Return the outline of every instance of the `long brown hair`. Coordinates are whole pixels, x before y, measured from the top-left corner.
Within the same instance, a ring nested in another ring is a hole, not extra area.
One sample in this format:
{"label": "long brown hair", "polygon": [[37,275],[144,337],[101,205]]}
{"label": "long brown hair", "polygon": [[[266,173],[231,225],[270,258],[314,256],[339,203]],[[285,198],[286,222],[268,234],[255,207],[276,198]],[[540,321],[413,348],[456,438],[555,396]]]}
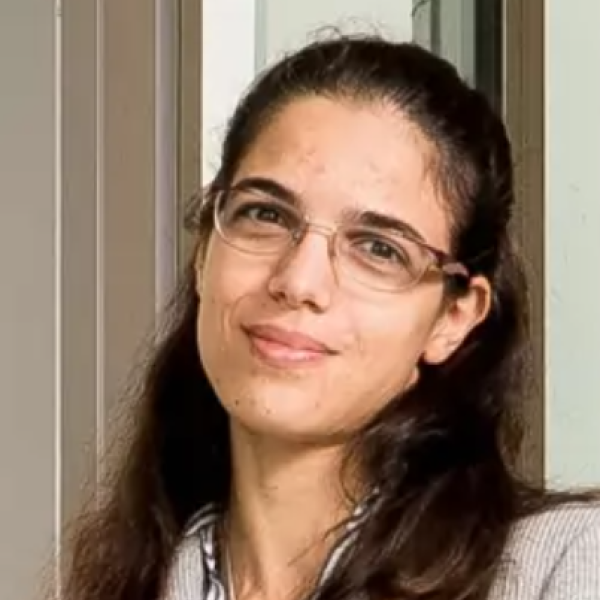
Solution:
{"label": "long brown hair", "polygon": [[[516,519],[564,500],[518,479],[515,466],[520,447],[521,410],[529,376],[528,292],[522,266],[508,235],[514,200],[511,153],[504,126],[481,94],[468,87],[449,63],[414,45],[388,42],[375,37],[342,37],[315,43],[287,57],[264,73],[242,99],[229,125],[214,186],[226,186],[266,124],[286,104],[301,96],[323,95],[344,100],[387,103],[406,115],[431,144],[431,173],[447,202],[452,225],[454,255],[475,273],[487,277],[493,286],[493,303],[488,317],[443,366],[422,366],[422,375],[415,388],[390,402],[357,437],[348,454],[360,464],[381,493],[352,550],[317,595],[320,600],[349,600],[363,595],[375,599],[481,600],[487,595],[511,528]],[[130,439],[102,503],[82,517],[72,549],[72,565],[64,589],[64,600],[158,600],[175,547],[190,517],[207,503],[227,501],[230,482],[228,419],[203,370],[196,343],[197,296],[194,290],[194,270],[190,265],[175,300],[168,333],[153,354],[137,397]],[[210,235],[211,221],[203,211],[198,220],[202,235]]]}

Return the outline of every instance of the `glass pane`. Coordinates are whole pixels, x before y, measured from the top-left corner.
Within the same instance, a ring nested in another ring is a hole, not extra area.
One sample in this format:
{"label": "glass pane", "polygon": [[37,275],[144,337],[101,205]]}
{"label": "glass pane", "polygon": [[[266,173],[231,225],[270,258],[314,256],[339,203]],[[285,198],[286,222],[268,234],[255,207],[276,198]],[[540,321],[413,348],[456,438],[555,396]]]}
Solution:
{"label": "glass pane", "polygon": [[498,110],[502,110],[503,55],[502,41],[503,21],[503,0],[413,0],[413,33],[415,41],[449,60],[456,65],[463,77],[472,85],[483,91]]}

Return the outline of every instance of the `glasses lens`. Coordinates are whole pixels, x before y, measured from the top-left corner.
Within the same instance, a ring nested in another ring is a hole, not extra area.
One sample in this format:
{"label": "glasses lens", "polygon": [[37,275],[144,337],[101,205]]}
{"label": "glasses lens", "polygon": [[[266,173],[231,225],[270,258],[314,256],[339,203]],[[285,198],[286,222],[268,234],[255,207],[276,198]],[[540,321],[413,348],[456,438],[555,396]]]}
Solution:
{"label": "glasses lens", "polygon": [[425,247],[399,233],[379,230],[374,228],[352,227],[339,232],[338,239],[338,258],[341,268],[357,281],[371,288],[392,291],[407,288],[419,281],[431,264],[431,256]]}
{"label": "glasses lens", "polygon": [[294,209],[282,202],[255,191],[232,190],[220,194],[215,203],[215,216],[216,228],[225,241],[236,248],[246,252],[258,254],[269,254],[279,252],[290,243],[295,233],[302,226],[302,218]]}

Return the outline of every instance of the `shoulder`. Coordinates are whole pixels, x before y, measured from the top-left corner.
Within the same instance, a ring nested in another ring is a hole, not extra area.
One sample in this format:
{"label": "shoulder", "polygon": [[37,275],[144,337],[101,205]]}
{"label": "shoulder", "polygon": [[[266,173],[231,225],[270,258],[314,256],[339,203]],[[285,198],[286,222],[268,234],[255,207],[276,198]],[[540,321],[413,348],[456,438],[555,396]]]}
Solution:
{"label": "shoulder", "polygon": [[194,538],[186,536],[179,544],[169,568],[164,592],[161,600],[196,600],[203,597],[203,592],[205,585],[205,576],[204,559],[201,547]]}
{"label": "shoulder", "polygon": [[162,600],[197,600],[204,597],[205,588],[207,584],[207,578],[210,574],[211,567],[214,567],[213,528],[219,516],[216,506],[210,505],[197,512],[189,521],[175,552],[169,568],[167,580]]}
{"label": "shoulder", "polygon": [[600,600],[600,502],[566,504],[526,518],[516,524],[508,541],[504,558],[491,598],[497,600]]}

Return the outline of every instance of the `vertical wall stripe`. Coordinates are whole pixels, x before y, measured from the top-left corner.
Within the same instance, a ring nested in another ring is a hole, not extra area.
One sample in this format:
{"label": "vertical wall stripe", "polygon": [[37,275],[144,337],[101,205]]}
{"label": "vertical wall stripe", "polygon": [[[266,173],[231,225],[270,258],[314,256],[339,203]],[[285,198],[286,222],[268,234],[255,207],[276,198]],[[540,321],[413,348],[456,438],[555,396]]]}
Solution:
{"label": "vertical wall stripe", "polygon": [[177,165],[178,161],[177,142],[177,116],[178,80],[176,73],[177,48],[179,43],[177,39],[178,3],[171,0],[155,0],[155,92],[156,96],[155,117],[156,140],[155,145],[155,229],[156,281],[155,298],[157,315],[161,312],[168,301],[174,288],[176,276],[177,234]]}
{"label": "vertical wall stripe", "polygon": [[[96,157],[96,403],[96,455],[101,458],[104,454],[105,442],[105,425],[106,421],[105,408],[105,281],[104,249],[105,233],[105,189],[104,185],[105,171],[104,158],[105,154],[104,141],[105,123],[104,114],[105,108],[104,97],[105,93],[104,50],[105,31],[104,12],[104,0],[96,0]],[[103,474],[102,460],[97,460],[96,476],[98,484]]]}
{"label": "vertical wall stripe", "polygon": [[54,488],[54,552],[54,570],[56,595],[61,598],[61,568],[60,551],[62,539],[63,518],[62,503],[63,482],[62,467],[62,433],[63,411],[62,363],[63,355],[62,330],[63,302],[62,298],[63,264],[62,240],[63,210],[63,178],[62,101],[62,4],[61,0],[55,1],[54,75],[55,102],[54,131],[55,141],[54,162],[54,205],[55,211],[54,228],[54,266],[55,270],[54,289],[55,296],[54,335],[55,346],[54,351],[54,465],[55,469]]}

